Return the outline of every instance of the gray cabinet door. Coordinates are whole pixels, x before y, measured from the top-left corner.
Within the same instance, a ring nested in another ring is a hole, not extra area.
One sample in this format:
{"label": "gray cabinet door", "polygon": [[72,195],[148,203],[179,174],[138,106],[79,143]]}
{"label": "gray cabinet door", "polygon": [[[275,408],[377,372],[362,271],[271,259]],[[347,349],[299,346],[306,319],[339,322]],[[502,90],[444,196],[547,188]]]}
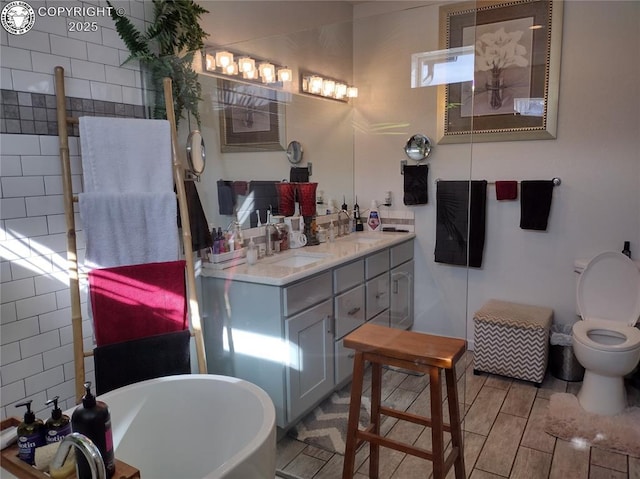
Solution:
{"label": "gray cabinet door", "polygon": [[330,299],[308,310],[285,321],[285,330],[289,351],[290,360],[287,369],[288,397],[287,409],[288,413],[287,421],[289,423],[305,412],[332,390],[334,386],[334,343],[333,320],[333,305]]}
{"label": "gray cabinet door", "polygon": [[410,328],[413,324],[413,303],[413,289],[414,261],[412,260],[394,268],[390,272],[390,323],[391,327],[406,329]]}

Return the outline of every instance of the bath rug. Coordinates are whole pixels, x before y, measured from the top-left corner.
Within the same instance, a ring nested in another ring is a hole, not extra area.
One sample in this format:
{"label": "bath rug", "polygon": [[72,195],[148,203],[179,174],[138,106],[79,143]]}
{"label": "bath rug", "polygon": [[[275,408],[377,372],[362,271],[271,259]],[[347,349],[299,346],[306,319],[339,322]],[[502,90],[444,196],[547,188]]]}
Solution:
{"label": "bath rug", "polygon": [[551,396],[546,418],[545,431],[552,435],[568,441],[579,441],[595,447],[627,455],[640,457],[640,407],[631,407],[614,416],[604,416],[586,412],[580,405],[576,396],[568,393],[556,393]]}
{"label": "bath rug", "polygon": [[[351,384],[333,393],[289,431],[289,435],[298,440],[325,450],[338,453],[344,455],[349,412]],[[360,428],[363,429],[369,425],[371,407],[370,398],[363,396],[361,404],[360,421]]]}

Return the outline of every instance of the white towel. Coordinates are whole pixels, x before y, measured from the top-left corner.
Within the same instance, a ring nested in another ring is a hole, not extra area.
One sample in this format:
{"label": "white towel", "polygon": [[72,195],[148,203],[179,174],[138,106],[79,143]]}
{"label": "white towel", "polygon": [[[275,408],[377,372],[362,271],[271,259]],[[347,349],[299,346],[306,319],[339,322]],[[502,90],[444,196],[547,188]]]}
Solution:
{"label": "white towel", "polygon": [[170,123],[165,120],[155,120],[82,116],[79,120],[84,187],[84,193],[129,192],[164,192],[173,191]]}
{"label": "white towel", "polygon": [[179,257],[179,241],[177,225],[177,211],[176,196],[172,191],[168,193],[84,193],[79,195],[79,209],[86,240],[85,267],[92,268],[102,268],[145,263],[176,261]]}

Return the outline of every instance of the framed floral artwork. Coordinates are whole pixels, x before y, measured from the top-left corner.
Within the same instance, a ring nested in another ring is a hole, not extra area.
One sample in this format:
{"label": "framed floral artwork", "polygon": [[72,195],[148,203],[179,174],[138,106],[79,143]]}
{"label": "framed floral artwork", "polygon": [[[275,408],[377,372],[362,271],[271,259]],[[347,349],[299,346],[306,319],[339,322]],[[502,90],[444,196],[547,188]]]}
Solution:
{"label": "framed floral artwork", "polygon": [[218,84],[218,94],[220,107],[220,124],[221,152],[254,152],[284,150],[284,108],[277,92],[273,90],[254,85],[219,79]]}
{"label": "framed floral artwork", "polygon": [[556,138],[562,19],[562,2],[549,0],[517,0],[513,1],[480,1],[446,5],[440,8],[440,48],[453,51],[472,46],[474,53],[473,80],[445,84],[438,87],[438,143],[452,143],[548,139]]}

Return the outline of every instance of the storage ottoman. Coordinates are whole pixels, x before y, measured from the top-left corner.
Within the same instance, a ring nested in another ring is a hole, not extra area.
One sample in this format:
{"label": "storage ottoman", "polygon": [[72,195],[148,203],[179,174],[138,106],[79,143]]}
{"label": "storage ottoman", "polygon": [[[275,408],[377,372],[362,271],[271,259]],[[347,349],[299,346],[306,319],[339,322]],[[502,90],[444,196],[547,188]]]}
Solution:
{"label": "storage ottoman", "polygon": [[474,373],[487,372],[533,382],[538,386],[543,382],[547,366],[549,347],[549,332],[553,316],[553,309],[490,299],[474,315]]}

